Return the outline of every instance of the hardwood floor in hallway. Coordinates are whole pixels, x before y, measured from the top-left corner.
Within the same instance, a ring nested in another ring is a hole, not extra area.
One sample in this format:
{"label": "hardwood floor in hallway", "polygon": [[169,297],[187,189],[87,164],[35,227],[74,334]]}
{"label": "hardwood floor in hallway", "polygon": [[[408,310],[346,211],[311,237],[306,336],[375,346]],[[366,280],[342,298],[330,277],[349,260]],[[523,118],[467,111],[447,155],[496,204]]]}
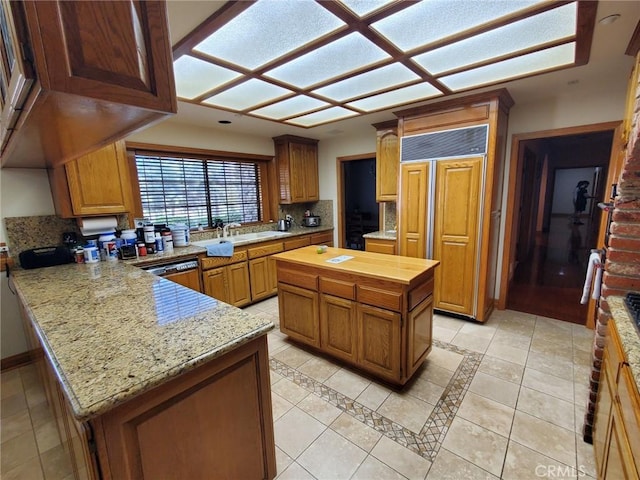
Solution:
{"label": "hardwood floor in hallway", "polygon": [[551,218],[549,232],[538,233],[532,253],[527,260],[518,264],[507,296],[507,308],[584,325],[587,317],[587,306],[580,303],[589,254],[593,240],[592,223],[588,218],[582,218],[580,224],[575,224],[571,217],[562,215]]}

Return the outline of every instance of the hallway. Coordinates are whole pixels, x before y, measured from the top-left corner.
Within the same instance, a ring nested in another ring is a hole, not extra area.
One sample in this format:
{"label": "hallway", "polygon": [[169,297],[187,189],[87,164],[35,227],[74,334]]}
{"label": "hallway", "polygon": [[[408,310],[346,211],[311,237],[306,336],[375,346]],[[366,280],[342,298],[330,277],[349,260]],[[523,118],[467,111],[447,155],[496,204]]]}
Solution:
{"label": "hallway", "polygon": [[583,225],[574,224],[570,216],[558,215],[551,218],[549,231],[545,233],[539,232],[536,236],[532,255],[525,261],[517,265],[507,302],[508,309],[535,314],[583,325],[585,324],[587,315],[587,305],[580,304],[587,263],[590,251],[589,245],[593,242],[592,223],[586,218],[582,218]]}

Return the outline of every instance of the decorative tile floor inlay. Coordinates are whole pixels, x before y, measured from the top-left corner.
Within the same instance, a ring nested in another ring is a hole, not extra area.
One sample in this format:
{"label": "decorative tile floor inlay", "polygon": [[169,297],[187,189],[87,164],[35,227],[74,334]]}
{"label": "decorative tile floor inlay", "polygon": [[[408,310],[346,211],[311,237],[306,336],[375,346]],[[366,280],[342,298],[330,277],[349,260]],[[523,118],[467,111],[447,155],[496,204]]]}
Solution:
{"label": "decorative tile floor inlay", "polygon": [[403,446],[429,460],[434,461],[446,434],[475,374],[479,367],[484,355],[480,353],[468,350],[437,340],[433,340],[433,346],[458,354],[463,357],[459,365],[420,432],[414,432],[320,382],[302,373],[296,369],[275,358],[270,358],[270,368],[275,372],[284,377],[336,407]]}

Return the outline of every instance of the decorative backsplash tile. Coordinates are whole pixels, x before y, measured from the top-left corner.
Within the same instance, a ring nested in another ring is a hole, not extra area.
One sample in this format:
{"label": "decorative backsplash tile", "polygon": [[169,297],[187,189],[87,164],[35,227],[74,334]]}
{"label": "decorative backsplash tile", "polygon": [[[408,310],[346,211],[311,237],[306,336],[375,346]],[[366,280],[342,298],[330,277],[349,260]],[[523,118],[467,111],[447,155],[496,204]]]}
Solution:
{"label": "decorative backsplash tile", "polygon": [[397,224],[397,206],[396,202],[383,202],[384,208],[384,230],[387,231],[392,230],[396,230]]}
{"label": "decorative backsplash tile", "polygon": [[306,210],[310,210],[311,214],[321,217],[321,226],[333,226],[333,200],[321,200],[313,203],[309,203],[286,205],[280,205],[278,211],[279,218],[284,218],[288,214],[292,216],[294,220],[294,225],[300,226]]}

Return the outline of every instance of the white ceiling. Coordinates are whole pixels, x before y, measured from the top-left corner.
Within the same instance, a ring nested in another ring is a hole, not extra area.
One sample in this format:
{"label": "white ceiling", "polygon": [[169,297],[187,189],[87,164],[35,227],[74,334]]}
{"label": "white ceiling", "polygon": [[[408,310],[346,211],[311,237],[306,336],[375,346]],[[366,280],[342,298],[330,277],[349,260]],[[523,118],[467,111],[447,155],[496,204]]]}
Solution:
{"label": "white ceiling", "polygon": [[[586,99],[591,95],[598,95],[610,88],[619,88],[626,90],[628,77],[634,58],[624,54],[636,26],[640,20],[640,0],[604,0],[599,2],[590,60],[586,65],[493,86],[484,90],[506,87],[518,105],[534,102],[541,99],[569,93],[583,95]],[[370,132],[372,123],[394,119],[393,111],[397,108],[332,123],[308,129],[285,125],[275,122],[178,101],[178,114],[168,121],[229,130],[240,133],[260,134],[266,137],[289,134],[322,139],[332,138],[362,131]],[[182,0],[168,0],[168,10],[171,40],[174,45],[226,2],[222,1]],[[606,25],[598,24],[597,20],[615,13],[622,15],[616,22]],[[220,120],[232,121],[230,125],[219,125]],[[403,109],[432,101],[406,105]]]}

